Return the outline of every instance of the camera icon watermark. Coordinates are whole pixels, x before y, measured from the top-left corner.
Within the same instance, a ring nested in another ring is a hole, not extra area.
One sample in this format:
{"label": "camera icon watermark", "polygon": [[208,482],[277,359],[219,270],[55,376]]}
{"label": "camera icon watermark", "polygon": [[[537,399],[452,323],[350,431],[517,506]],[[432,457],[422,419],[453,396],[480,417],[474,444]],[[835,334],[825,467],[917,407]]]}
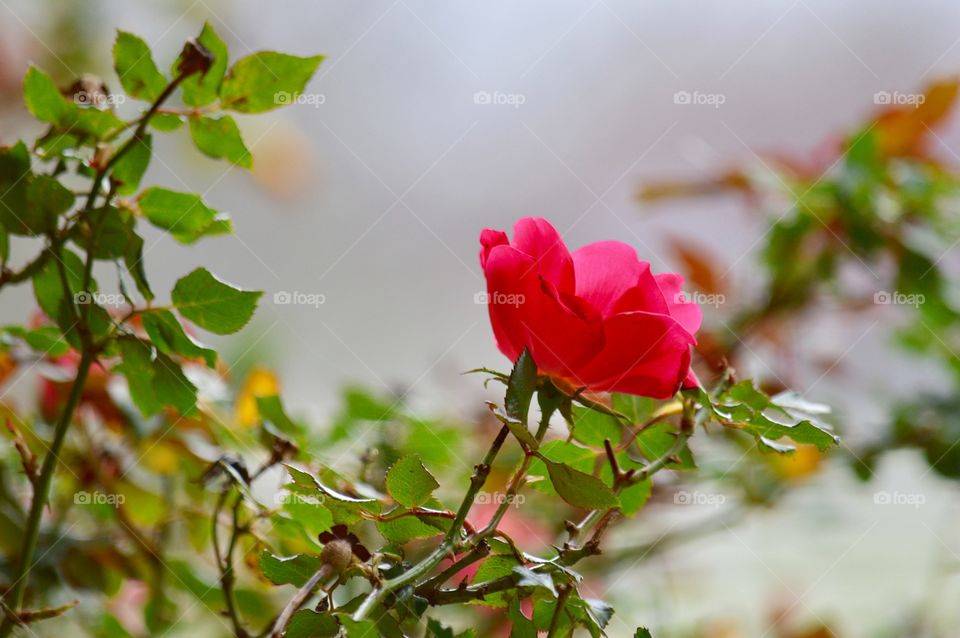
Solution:
{"label": "camera icon watermark", "polygon": [[879,491],[874,493],[873,498],[874,504],[884,506],[890,505],[897,506],[909,506],[917,509],[926,503],[926,496],[921,493],[913,493],[894,491]]}
{"label": "camera icon watermark", "polygon": [[498,91],[493,92],[481,90],[473,94],[473,101],[475,105],[483,105],[510,106],[514,108],[518,108],[526,102],[526,95],[519,93],[506,93]]}
{"label": "camera icon watermark", "polygon": [[119,307],[127,304],[127,299],[121,293],[105,293],[89,291],[82,291],[74,294],[73,298],[76,305],[89,305],[94,304],[109,307]]}
{"label": "camera icon watermark", "polygon": [[91,492],[83,491],[79,491],[74,494],[74,505],[109,505],[113,507],[118,507],[124,505],[126,498],[124,494],[118,494],[108,493],[97,491]]}
{"label": "camera icon watermark", "polygon": [[480,505],[498,505],[506,504],[517,507],[522,506],[526,499],[523,494],[516,494],[496,492],[494,493],[484,492],[480,491],[475,497],[474,502]]}
{"label": "camera icon watermark", "polygon": [[878,291],[874,293],[873,299],[874,305],[908,305],[916,308],[925,303],[925,295],[918,293],[914,293],[908,294],[897,291]]}
{"label": "camera icon watermark", "polygon": [[518,307],[525,303],[525,295],[521,293],[510,293],[496,292],[490,293],[486,291],[481,291],[474,294],[474,303],[478,305],[500,305]]}
{"label": "camera icon watermark", "polygon": [[674,303],[681,304],[693,303],[699,305],[708,305],[718,307],[726,302],[725,295],[719,293],[709,294],[697,291],[689,292],[679,291],[674,296]]}
{"label": "camera icon watermark", "polygon": [[279,91],[273,94],[274,103],[280,106],[299,105],[309,105],[318,108],[326,102],[325,94],[315,93],[293,93],[285,91]]}
{"label": "camera icon watermark", "polygon": [[92,107],[100,109],[112,108],[124,104],[127,100],[127,96],[122,94],[108,94],[100,92],[77,91],[73,96],[73,102],[79,106],[88,107]]}
{"label": "camera icon watermark", "polygon": [[321,293],[310,293],[298,291],[279,291],[273,294],[273,303],[276,305],[302,305],[311,306],[317,308],[326,303],[326,296]]}
{"label": "camera icon watermark", "polygon": [[710,106],[717,109],[726,102],[726,98],[725,94],[719,93],[706,93],[698,91],[692,91],[681,90],[673,94],[673,103],[677,105]]}
{"label": "camera icon watermark", "polygon": [[279,505],[294,504],[321,505],[324,503],[326,497],[323,493],[311,494],[303,494],[296,492],[280,491],[275,494],[273,499],[275,504]]}
{"label": "camera icon watermark", "polygon": [[716,508],[722,506],[726,501],[726,496],[722,494],[716,493],[697,491],[679,490],[674,493],[673,502],[677,505],[685,505],[710,506]]}
{"label": "camera icon watermark", "polygon": [[921,93],[905,93],[898,91],[879,91],[873,94],[873,100],[876,105],[911,106],[916,108],[925,103],[926,99],[925,95]]}

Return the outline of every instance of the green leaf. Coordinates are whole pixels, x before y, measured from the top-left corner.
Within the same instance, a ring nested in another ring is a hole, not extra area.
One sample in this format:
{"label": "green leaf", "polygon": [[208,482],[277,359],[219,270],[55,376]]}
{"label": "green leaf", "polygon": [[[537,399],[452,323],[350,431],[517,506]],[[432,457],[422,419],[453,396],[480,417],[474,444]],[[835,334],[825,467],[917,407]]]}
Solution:
{"label": "green leaf", "polygon": [[152,138],[149,134],[136,139],[132,143],[130,149],[126,151],[114,165],[110,177],[111,182],[117,185],[116,192],[121,195],[127,195],[135,193],[150,162],[152,145]]}
{"label": "green leaf", "polygon": [[[10,256],[9,235],[2,222],[2,217],[0,217],[0,265],[5,265]],[[0,206],[2,206],[1,202]]]}
{"label": "green leaf", "polygon": [[620,491],[619,495],[620,504],[620,508],[623,514],[628,517],[632,517],[640,511],[649,499],[652,489],[652,481],[648,478],[635,483]]}
{"label": "green leaf", "polygon": [[246,113],[257,113],[271,110],[292,102],[301,93],[323,59],[323,55],[305,58],[269,51],[262,51],[239,59],[232,67],[224,80],[220,90],[221,103],[224,108]]}
{"label": "green leaf", "polygon": [[158,309],[142,314],[142,320],[143,326],[154,345],[161,351],[170,355],[201,358],[206,362],[207,366],[213,368],[217,360],[217,353],[213,350],[202,346],[196,342],[184,331],[183,327],[170,310]]}
{"label": "green leaf", "polygon": [[142,39],[135,35],[124,31],[119,31],[113,48],[114,68],[125,91],[131,96],[151,102],[157,99],[166,87],[167,81],[158,69],[152,58],[151,52],[148,46]]}
{"label": "green leaf", "polygon": [[173,191],[158,187],[151,187],[142,192],[138,200],[139,207],[144,216],[154,225],[170,232],[174,238],[183,243],[191,243],[204,236],[221,234],[231,231],[229,219],[205,205],[199,195]]}
{"label": "green leaf", "polygon": [[432,618],[427,618],[427,625],[426,638],[473,638],[475,635],[473,630],[469,629],[461,633],[457,633],[451,628],[444,626],[438,621]]}
{"label": "green leaf", "polygon": [[290,418],[285,411],[280,397],[276,395],[256,396],[257,410],[263,419],[271,424],[280,432],[288,436],[298,438],[302,436],[304,432],[304,427]]}
{"label": "green leaf", "polygon": [[197,389],[184,374],[181,365],[162,353],[156,353],[153,366],[154,374],[153,384],[158,400],[165,404],[172,405],[181,415],[188,416],[196,414]]}
{"label": "green leaf", "polygon": [[[384,538],[393,543],[404,544],[414,539],[434,537],[444,532],[444,528],[431,524],[427,521],[413,516],[406,516],[389,520],[376,522],[377,529]],[[438,518],[437,523],[439,525],[442,521]]]}
{"label": "green leaf", "polygon": [[200,116],[189,118],[191,136],[198,149],[210,157],[217,159],[223,158],[237,165],[248,169],[252,168],[252,156],[243,141],[239,129],[231,116],[224,116],[216,118]]}
{"label": "green leaf", "polygon": [[614,610],[611,606],[601,600],[577,597],[569,599],[567,611],[577,620],[577,622],[587,628],[593,638],[598,638],[605,635],[604,630],[613,616]]}
{"label": "green leaf", "polygon": [[68,250],[62,250],[63,266],[71,290],[64,291],[62,285],[56,257],[52,257],[43,268],[33,278],[34,293],[40,307],[46,315],[59,323],[65,314],[72,317],[67,304],[73,304],[73,294],[81,288],[84,270],[84,262],[74,253]]}
{"label": "green leaf", "polygon": [[154,296],[147,280],[144,263],[143,246],[143,239],[138,235],[133,233],[126,247],[123,257],[125,265],[131,277],[133,278],[138,290],[143,297],[148,300],[152,300]]}
{"label": "green leaf", "polygon": [[[645,458],[649,461],[662,457],[672,448],[678,435],[673,425],[667,422],[661,422],[647,428],[638,434],[635,440],[635,444]],[[673,469],[692,469],[696,467],[692,453],[688,447],[684,447],[677,455],[677,459],[668,463],[666,467]]]}
{"label": "green leaf", "polygon": [[181,315],[202,328],[217,334],[230,334],[245,326],[252,316],[262,292],[240,290],[220,281],[204,268],[198,268],[188,275],[178,280],[172,292],[172,301]]}
{"label": "green leaf", "polygon": [[70,349],[69,344],[63,340],[61,333],[53,326],[42,326],[29,331],[21,326],[8,326],[3,328],[3,332],[12,336],[23,340],[31,349],[42,354],[54,357],[65,355]]}
{"label": "green leaf", "polygon": [[511,596],[507,615],[511,623],[511,631],[510,638],[537,638],[538,635],[536,627],[532,620],[527,618],[523,613],[520,607],[518,596]]}
{"label": "green leaf", "polygon": [[[184,124],[184,118],[180,115],[172,113],[157,113],[150,118],[149,125],[155,130],[163,132],[170,132],[178,129]],[[187,81],[192,78],[196,76],[190,76]]]}
{"label": "green leaf", "polygon": [[[21,234],[41,234],[46,233],[56,228],[58,217],[70,209],[76,197],[56,179],[46,175],[36,175],[27,183],[27,198],[28,208],[25,216],[19,219],[27,232]],[[17,232],[12,227],[11,232]]]}
{"label": "green leaf", "polygon": [[[217,99],[220,88],[228,63],[228,51],[227,46],[208,23],[206,23],[196,41],[213,57],[213,62],[204,74],[193,74],[182,81],[181,85],[183,100],[188,106],[204,106],[213,102]],[[179,58],[174,64],[174,73],[179,66]]]}
{"label": "green leaf", "polygon": [[611,395],[612,405],[614,409],[628,418],[631,423],[638,425],[651,416],[657,407],[658,402],[652,399],[639,396],[616,393]]}
{"label": "green leaf", "polygon": [[753,436],[762,450],[783,453],[793,452],[793,446],[776,441],[786,438],[801,444],[813,444],[822,452],[836,444],[840,441],[818,417],[826,410],[825,406],[805,402],[795,395],[786,394],[771,398],[753,386],[752,381],[746,380],[735,385],[714,400],[701,391],[696,399],[724,425],[745,431]]}
{"label": "green leaf", "polygon": [[361,621],[357,622],[352,620],[349,616],[340,616],[340,621],[346,633],[346,638],[372,638],[378,635],[378,630],[376,624],[372,621]]}
{"label": "green leaf", "polygon": [[31,164],[29,152],[23,142],[18,142],[15,146],[0,148],[0,223],[10,234],[25,235],[32,234],[31,227],[41,225],[36,215],[31,211],[28,199],[28,185],[31,180]]}
{"label": "green leaf", "polygon": [[320,494],[313,498],[303,498],[291,493],[285,500],[283,508],[297,522],[314,536],[330,529],[335,523],[332,512],[320,502],[326,503],[326,499]]}
{"label": "green leaf", "polygon": [[115,260],[125,256],[131,246],[135,247],[138,241],[143,242],[134,232],[135,222],[133,215],[129,210],[117,208],[113,206],[107,206],[92,210],[85,215],[80,224],[76,226],[71,238],[82,248],[86,247],[89,240],[96,230],[97,240],[93,251],[96,259]]}
{"label": "green leaf", "polygon": [[153,370],[152,353],[149,347],[138,339],[130,338],[118,339],[122,360],[122,364],[117,368],[126,377],[131,399],[144,417],[152,416],[161,410],[163,406],[159,400],[153,386]]}
{"label": "green leaf", "polygon": [[279,557],[264,549],[259,557],[259,565],[264,575],[275,585],[291,584],[297,587],[302,587],[315,572],[319,570],[321,564],[320,557],[302,554],[286,557]]}
{"label": "green leaf", "polygon": [[[493,554],[481,562],[474,575],[471,582],[475,584],[492,580],[512,574],[515,567],[519,566],[517,559],[511,554]],[[486,606],[504,608],[508,606],[508,592],[498,592],[486,595],[479,603]]]}
{"label": "green leaf", "polygon": [[92,107],[78,107],[68,113],[72,118],[70,122],[62,125],[62,127],[74,132],[84,133],[96,139],[87,141],[92,143],[111,132],[124,127],[124,123],[112,111],[99,109]]}
{"label": "green leaf", "polygon": [[411,455],[400,459],[391,467],[386,476],[386,488],[395,501],[406,507],[416,507],[425,503],[430,497],[433,491],[439,487],[438,482],[423,465],[419,456]]}
{"label": "green leaf", "polygon": [[634,635],[634,638],[652,638],[650,631],[646,628],[642,627],[638,627]]}
{"label": "green leaf", "polygon": [[286,638],[333,638],[339,634],[340,625],[334,617],[327,613],[322,613],[309,609],[300,609],[291,619],[284,636]]}
{"label": "green leaf", "polygon": [[622,429],[617,419],[609,415],[587,408],[574,405],[571,412],[572,418],[571,428],[574,439],[586,445],[599,448],[604,447],[604,441],[608,439],[615,444],[619,443],[622,435]]}
{"label": "green leaf", "polygon": [[507,415],[524,424],[527,423],[530,403],[537,386],[537,366],[528,352],[525,348],[515,363],[510,375],[505,396],[505,408]]}
{"label": "green leaf", "polygon": [[517,566],[513,568],[513,572],[518,574],[517,587],[538,587],[546,589],[555,597],[557,596],[557,591],[554,585],[553,578],[549,573],[532,571],[531,569],[523,566]]}
{"label": "green leaf", "polygon": [[24,100],[30,113],[39,120],[58,126],[62,126],[66,124],[77,107],[63,96],[56,85],[50,77],[32,65],[28,70],[24,80]]}
{"label": "green leaf", "polygon": [[[551,440],[542,446],[539,451],[542,456],[550,460],[567,465],[583,472],[591,471],[598,453],[590,449],[579,446],[565,440]],[[549,472],[543,460],[537,458],[531,464],[528,472],[528,476],[549,478]],[[555,488],[550,480],[539,480],[531,483],[531,487],[545,493],[553,495],[557,493]]]}
{"label": "green leaf", "polygon": [[185,376],[180,365],[162,353],[154,353],[148,345],[132,336],[119,339],[122,362],[118,369],[126,377],[132,400],[144,417],[148,417],[160,411],[164,405],[172,405],[183,415],[188,416],[196,413],[196,388]]}
{"label": "green leaf", "polygon": [[62,337],[58,330],[52,326],[44,326],[24,333],[24,339],[29,346],[34,350],[49,356],[56,357],[64,355],[69,351],[69,344]]}
{"label": "green leaf", "polygon": [[510,416],[498,409],[496,405],[488,402],[488,406],[495,417],[502,423],[507,426],[510,431],[521,443],[524,447],[535,451],[539,446],[538,442],[530,432],[526,424],[515,418]]}
{"label": "green leaf", "polygon": [[613,491],[605,484],[600,479],[575,469],[565,464],[547,460],[546,465],[552,483],[557,492],[565,501],[574,506],[586,509],[605,509],[619,506],[619,502]]}
{"label": "green leaf", "polygon": [[319,488],[319,483],[315,477],[308,472],[299,469],[293,466],[285,464],[284,466],[290,475],[295,485],[308,488]]}

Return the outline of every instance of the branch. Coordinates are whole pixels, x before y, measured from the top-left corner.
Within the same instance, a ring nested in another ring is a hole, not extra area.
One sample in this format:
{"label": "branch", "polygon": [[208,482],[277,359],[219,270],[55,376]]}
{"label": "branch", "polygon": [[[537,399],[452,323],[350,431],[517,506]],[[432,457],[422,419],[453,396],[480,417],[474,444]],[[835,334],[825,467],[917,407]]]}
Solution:
{"label": "branch", "polygon": [[333,572],[333,567],[329,564],[325,563],[308,580],[287,604],[277,619],[270,634],[271,638],[280,638],[283,634],[292,617],[303,605],[307,601],[319,584],[330,576]]}
{"label": "branch", "polygon": [[357,622],[364,620],[375,607],[380,604],[391,593],[418,580],[432,571],[453,549],[476,497],[488,478],[492,464],[502,447],[509,433],[509,428],[504,424],[480,464],[476,465],[466,494],[445,537],[435,550],[416,565],[402,574],[373,589],[364,600],[353,616],[353,620]]}

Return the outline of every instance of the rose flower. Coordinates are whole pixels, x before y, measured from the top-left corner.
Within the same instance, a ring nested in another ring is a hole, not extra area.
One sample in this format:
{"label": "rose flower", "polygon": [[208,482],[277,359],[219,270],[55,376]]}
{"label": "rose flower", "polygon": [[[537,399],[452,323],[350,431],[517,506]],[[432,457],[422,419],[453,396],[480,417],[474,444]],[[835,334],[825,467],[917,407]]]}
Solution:
{"label": "rose flower", "polygon": [[690,369],[692,345],[701,322],[701,310],[681,293],[682,277],[672,273],[652,274],[649,263],[639,260],[633,247],[619,241],[602,241],[583,246],[571,254],[554,227],[544,219],[524,218],[515,223],[512,243],[503,231],[487,229],[480,234],[480,261],[486,276],[489,314],[499,350],[514,362],[526,348],[542,375],[549,376],[560,389],[569,392],[619,392],[661,399],[671,397],[680,388],[698,383]]}

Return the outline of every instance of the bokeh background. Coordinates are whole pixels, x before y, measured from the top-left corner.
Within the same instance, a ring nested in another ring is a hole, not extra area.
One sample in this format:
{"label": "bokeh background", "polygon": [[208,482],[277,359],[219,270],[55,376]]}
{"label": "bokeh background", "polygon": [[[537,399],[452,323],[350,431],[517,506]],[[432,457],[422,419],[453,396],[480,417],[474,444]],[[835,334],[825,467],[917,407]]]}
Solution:
{"label": "bokeh background", "polygon": [[[278,369],[290,408],[323,423],[345,383],[408,393],[414,405],[460,417],[474,414],[485,393],[478,379],[459,375],[468,368],[508,366],[494,346],[484,307],[474,299],[484,286],[476,257],[478,233],[485,227],[508,228],[521,215],[549,217],[572,246],[611,237],[630,243],[659,270],[682,270],[672,246],[682,238],[720,266],[728,305],[749,302],[759,278],[755,252],[770,221],[751,216],[738,196],[643,204],[636,195],[643,183],[701,177],[733,165],[764,165],[763,153],[811,154],[829,137],[854,129],[877,109],[876,92],[915,94],[927,83],[960,70],[959,4],[946,1],[631,2],[618,0],[529,2],[315,1],[77,2],[0,0],[0,143],[13,142],[33,126],[20,102],[20,82],[29,63],[37,63],[63,82],[91,68],[115,84],[108,57],[116,27],[143,35],[160,61],[171,59],[208,19],[237,55],[266,48],[328,56],[298,106],[248,120],[237,118],[256,160],[252,176],[197,155],[184,134],[164,137],[146,182],[201,192],[212,205],[234,215],[236,235],[204,241],[202,263],[242,285],[268,291],[257,318],[228,348],[237,367],[256,360]],[[905,619],[922,612],[949,633],[957,623],[960,503],[955,490],[935,477],[917,455],[905,451],[884,459],[875,482],[863,486],[842,463],[827,467],[776,507],[637,565],[614,565],[604,593],[619,611],[609,634],[621,637],[638,624],[649,624],[665,637],[699,626],[714,635],[763,635],[771,615],[785,609],[794,618],[830,624],[842,636],[895,636]],[[834,405],[848,446],[854,447],[887,419],[886,405],[938,385],[938,372],[888,347],[897,309],[859,321],[828,310],[797,327],[792,339],[813,359],[827,359],[828,366],[789,369],[794,388],[808,398]],[[200,256],[158,234],[148,235],[146,261],[160,290],[200,263]],[[794,363],[762,348],[751,352],[742,376],[777,377]],[[0,320],[22,320],[32,304],[28,288],[6,291]],[[925,495],[921,506],[880,506],[873,497],[879,488]],[[949,126],[938,132],[936,153],[956,162],[956,139]],[[281,303],[284,293],[322,299],[323,303]]]}

